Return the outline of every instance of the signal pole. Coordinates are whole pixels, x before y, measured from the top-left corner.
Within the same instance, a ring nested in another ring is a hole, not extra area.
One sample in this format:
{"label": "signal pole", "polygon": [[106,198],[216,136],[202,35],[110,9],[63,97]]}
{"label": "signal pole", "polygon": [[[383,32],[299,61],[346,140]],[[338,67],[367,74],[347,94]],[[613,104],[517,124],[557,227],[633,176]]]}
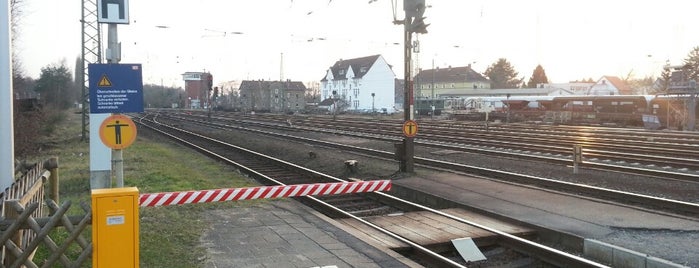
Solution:
{"label": "signal pole", "polygon": [[[413,83],[411,77],[412,33],[427,33],[426,27],[430,24],[425,24],[423,15],[426,7],[425,0],[404,0],[403,5],[405,13],[405,17],[403,21],[404,31],[404,119],[406,123],[414,120],[414,104]],[[401,158],[399,168],[401,172],[406,172],[410,173],[414,172],[414,137],[410,137],[404,136],[403,143],[404,154]]]}
{"label": "signal pole", "polygon": [[[414,120],[413,103],[414,105],[413,97],[411,75],[411,55],[412,51],[411,46],[411,38],[412,34],[410,31],[410,25],[411,19],[408,15],[409,12],[406,7],[406,16],[404,22],[404,98],[404,121]],[[400,172],[414,172],[414,137],[404,137],[403,140],[404,152],[405,154],[400,163]],[[405,3],[410,2],[406,0]]]}

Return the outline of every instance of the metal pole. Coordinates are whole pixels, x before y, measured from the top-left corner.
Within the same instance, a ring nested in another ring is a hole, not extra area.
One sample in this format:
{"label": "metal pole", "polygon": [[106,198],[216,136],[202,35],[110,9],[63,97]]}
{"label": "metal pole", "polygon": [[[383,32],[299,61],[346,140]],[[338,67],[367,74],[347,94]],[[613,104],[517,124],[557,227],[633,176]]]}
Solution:
{"label": "metal pole", "polygon": [[0,191],[3,191],[12,185],[14,178],[14,143],[13,110],[12,70],[11,49],[11,32],[10,23],[11,17],[9,5],[9,1],[3,1],[0,5],[0,18],[5,18],[3,23],[0,23],[0,48],[7,48],[0,51],[0,126],[3,130],[0,133],[0,146],[3,148],[0,151]]}
{"label": "metal pole", "polygon": [[337,91],[333,90],[332,92],[333,106],[333,112],[332,110],[333,116],[333,121],[336,120],[337,108],[337,96],[336,98]]}
{"label": "metal pole", "polygon": [[[108,48],[111,53],[110,58],[108,60],[109,63],[113,63],[118,64],[120,60],[120,54],[121,52],[119,46],[118,37],[117,24],[108,24]],[[123,174],[123,151],[120,149],[113,149],[112,152],[112,167],[114,174],[116,178],[116,187],[119,188],[124,187]],[[111,179],[110,182],[111,185]]]}
{"label": "metal pole", "polygon": [[[411,77],[411,36],[412,34],[409,29],[410,19],[407,12],[404,22],[404,82],[405,80],[404,89],[404,118],[406,122],[414,119],[413,104],[413,97]],[[414,172],[414,137],[404,137],[403,141],[405,152],[405,156],[400,163],[400,171],[410,173]]]}
{"label": "metal pole", "polygon": [[509,103],[510,94],[508,93],[506,97],[507,97],[507,108],[506,123],[509,123],[510,119],[510,101]]}
{"label": "metal pole", "polygon": [[667,96],[667,106],[666,123],[667,127],[666,127],[669,131],[670,125],[670,100],[669,95],[665,95]]}
{"label": "metal pole", "polygon": [[691,131],[695,131],[696,115],[696,80],[690,80],[689,83],[690,89],[691,91],[688,110],[688,130]]}
{"label": "metal pole", "polygon": [[434,99],[435,75],[435,71],[434,57],[432,60],[432,78],[431,93],[430,98],[433,99]]}

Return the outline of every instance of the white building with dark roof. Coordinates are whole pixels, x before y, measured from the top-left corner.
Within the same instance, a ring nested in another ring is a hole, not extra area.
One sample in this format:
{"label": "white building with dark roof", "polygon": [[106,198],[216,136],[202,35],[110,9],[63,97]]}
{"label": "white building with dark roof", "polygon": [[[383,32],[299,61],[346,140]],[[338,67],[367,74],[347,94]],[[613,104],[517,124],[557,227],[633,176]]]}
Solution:
{"label": "white building with dark roof", "polygon": [[321,81],[321,91],[322,99],[327,99],[336,98],[338,103],[339,108],[343,110],[369,110],[382,111],[383,108],[387,111],[394,111],[395,97],[394,91],[395,85],[395,74],[389,65],[381,55],[374,55],[366,57],[342,60],[339,60],[327,70],[325,75]]}

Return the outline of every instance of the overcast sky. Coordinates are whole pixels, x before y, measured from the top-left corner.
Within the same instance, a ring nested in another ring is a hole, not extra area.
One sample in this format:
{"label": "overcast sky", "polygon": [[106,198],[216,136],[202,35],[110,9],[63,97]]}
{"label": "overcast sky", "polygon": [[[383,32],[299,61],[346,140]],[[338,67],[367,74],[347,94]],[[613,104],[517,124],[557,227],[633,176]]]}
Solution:
{"label": "overcast sky", "polygon": [[[253,1],[210,0],[190,1],[130,0],[130,25],[118,25],[119,39],[122,43],[122,63],[143,63],[144,83],[184,86],[180,74],[189,71],[211,71],[216,82],[249,79],[289,79],[306,82],[320,80],[329,66],[338,60],[381,54],[392,67],[398,79],[403,77],[402,26],[394,25],[391,0],[275,0]],[[472,65],[476,71],[482,72],[500,58],[506,58],[524,78],[528,80],[537,64],[543,65],[550,81],[560,83],[583,78],[597,79],[604,75],[625,76],[632,71],[636,77],[657,76],[667,59],[673,64],[680,64],[693,47],[699,46],[699,28],[695,8],[680,0],[652,1],[616,1],[590,0],[586,1],[458,0],[427,0],[428,34],[419,35],[420,53],[414,56],[424,70],[431,68],[433,63],[439,67]],[[81,52],[81,1],[26,0],[18,46],[25,73],[37,79],[43,66],[65,60],[71,69]],[[402,0],[398,0],[398,18],[403,19]],[[106,25],[102,37],[106,42]]]}

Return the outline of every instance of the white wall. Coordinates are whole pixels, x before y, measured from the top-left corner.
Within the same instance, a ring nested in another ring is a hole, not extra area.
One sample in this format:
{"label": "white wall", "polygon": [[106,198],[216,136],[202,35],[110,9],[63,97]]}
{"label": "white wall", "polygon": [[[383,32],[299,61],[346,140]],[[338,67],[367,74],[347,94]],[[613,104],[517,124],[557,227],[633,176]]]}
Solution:
{"label": "white wall", "polygon": [[[355,108],[361,110],[368,109],[372,109],[372,101],[376,110],[379,111],[384,108],[391,112],[394,108],[394,102],[395,96],[394,83],[395,75],[381,55],[362,78],[334,81],[331,74],[326,76],[327,82],[321,83],[321,92],[323,99],[331,98],[333,90],[337,91],[338,97],[341,98],[344,91],[346,92],[345,99],[350,105],[346,109],[351,110],[355,109],[354,100],[359,100],[359,105]],[[344,72],[353,71],[355,74],[361,70],[353,70],[349,69]],[[354,94],[356,88],[359,88],[359,94]],[[372,98],[371,93],[375,93],[375,97]]]}
{"label": "white wall", "polygon": [[603,78],[600,80],[594,85],[590,88],[589,95],[619,95],[619,90],[609,81],[605,78]]}
{"label": "white wall", "polygon": [[382,57],[379,57],[372,67],[363,77],[360,89],[360,104],[359,109],[372,109],[372,100],[371,93],[375,93],[374,102],[375,109],[379,111],[384,107],[390,111],[394,110],[395,94],[395,75],[389,66]]}

